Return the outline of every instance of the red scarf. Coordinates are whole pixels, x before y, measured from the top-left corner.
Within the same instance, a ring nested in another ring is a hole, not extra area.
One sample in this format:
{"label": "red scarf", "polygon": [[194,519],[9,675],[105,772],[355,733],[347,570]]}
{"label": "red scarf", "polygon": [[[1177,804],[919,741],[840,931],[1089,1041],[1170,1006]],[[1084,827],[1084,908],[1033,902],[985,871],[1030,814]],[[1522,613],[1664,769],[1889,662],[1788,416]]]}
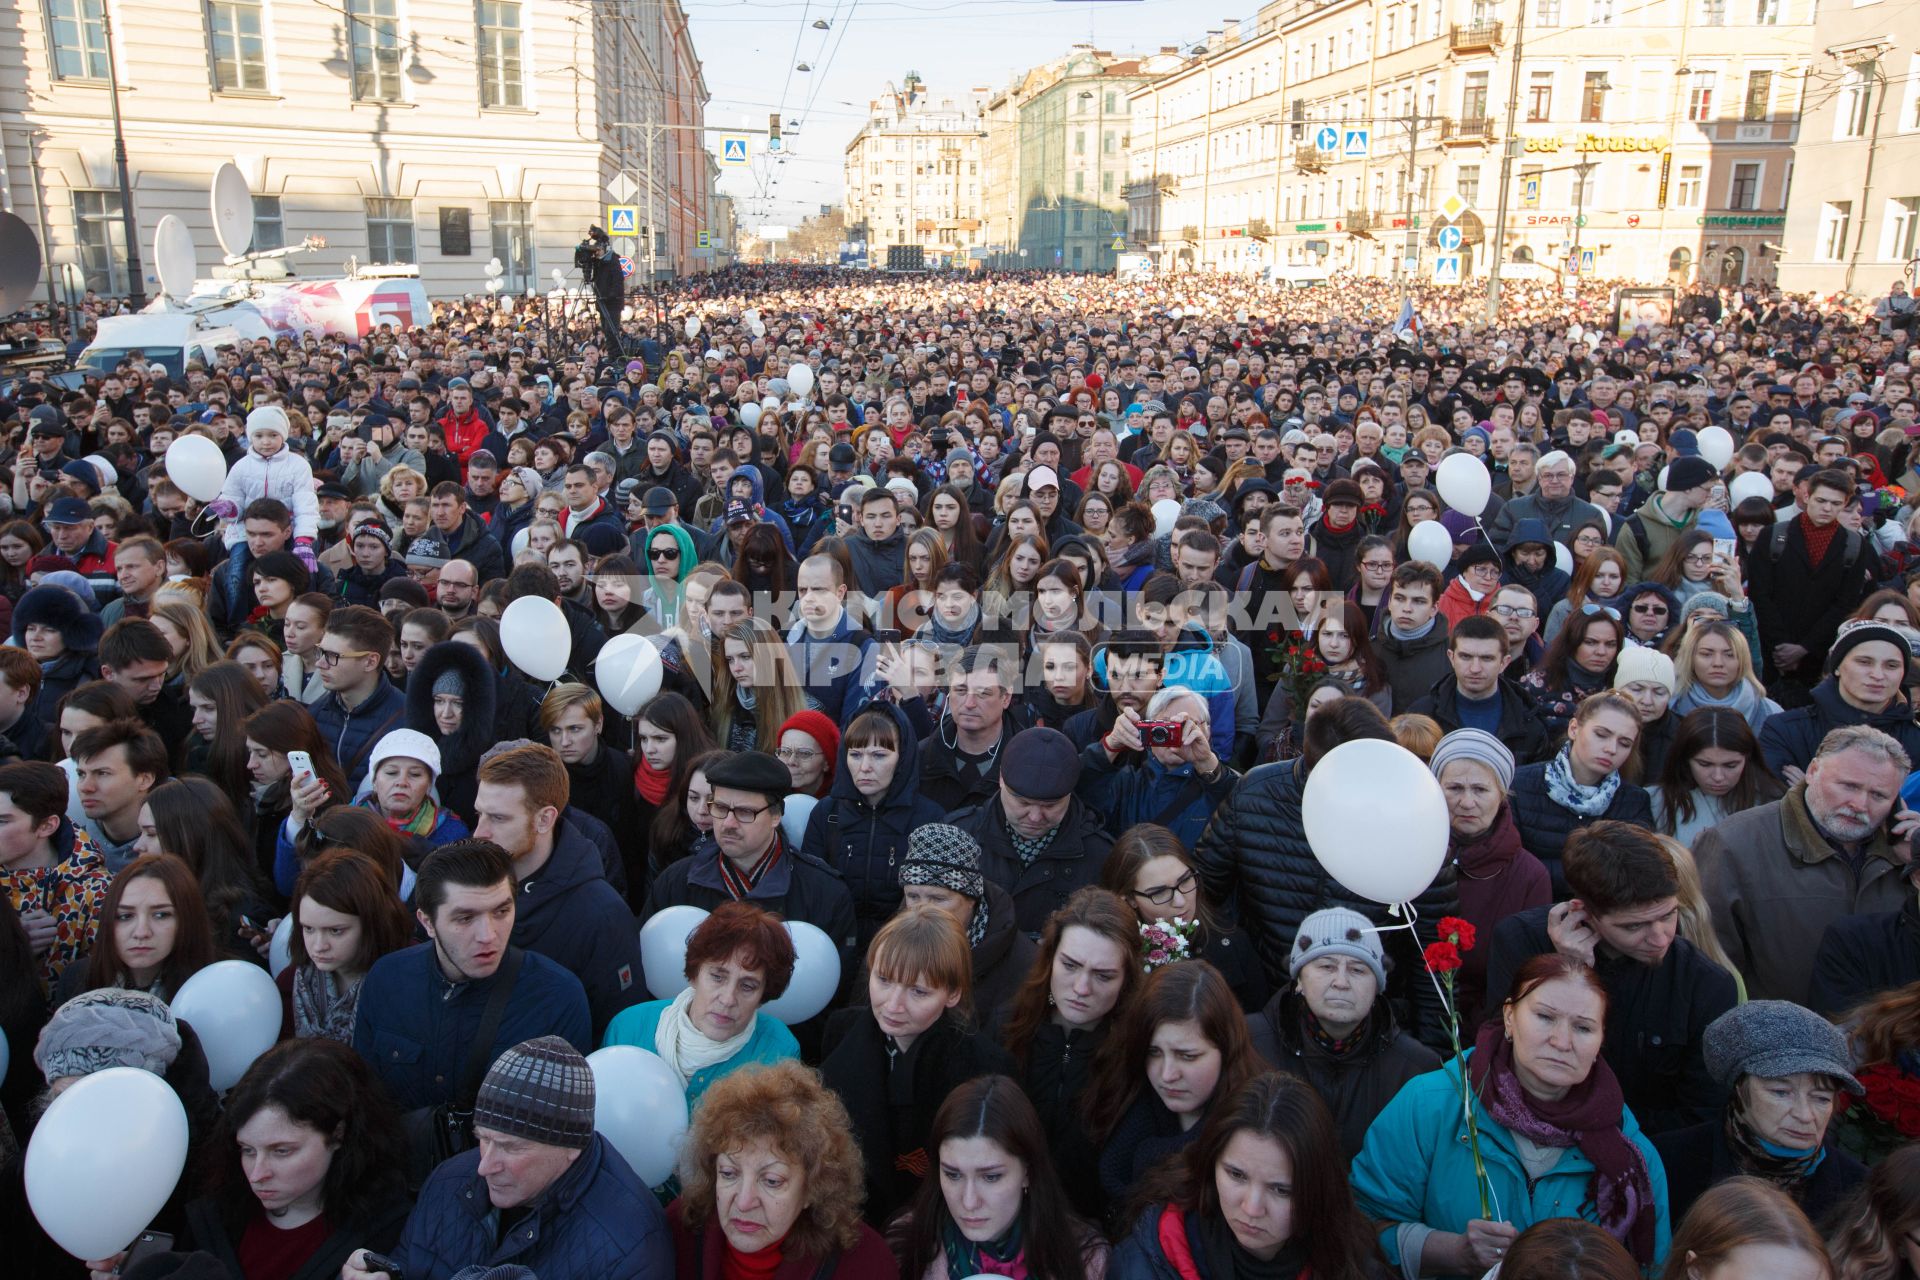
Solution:
{"label": "red scarf", "polygon": [[1837,519],[1823,527],[1817,526],[1803,513],[1799,518],[1800,528],[1807,547],[1809,564],[1817,569],[1821,565],[1834,538],[1841,526]]}
{"label": "red scarf", "polygon": [[731,899],[737,901],[746,900],[751,892],[780,859],[784,851],[784,839],[782,833],[776,830],[772,847],[751,869],[742,874],[723,853],[716,853],[723,886]]}
{"label": "red scarf", "polygon": [[663,802],[668,793],[672,778],[672,770],[657,770],[647,762],[643,755],[636,760],[634,782],[637,792],[648,803],[657,807]]}
{"label": "red scarf", "polygon": [[743,1253],[727,1242],[723,1242],[720,1272],[722,1280],[770,1280],[783,1262],[784,1239],[752,1253]]}

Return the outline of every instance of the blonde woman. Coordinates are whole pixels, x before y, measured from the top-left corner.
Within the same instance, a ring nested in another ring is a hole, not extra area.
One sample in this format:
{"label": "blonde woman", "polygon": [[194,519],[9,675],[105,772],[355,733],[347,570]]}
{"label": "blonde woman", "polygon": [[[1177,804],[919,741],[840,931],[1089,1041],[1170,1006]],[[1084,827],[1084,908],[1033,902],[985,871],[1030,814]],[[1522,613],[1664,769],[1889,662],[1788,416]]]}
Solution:
{"label": "blonde woman", "polygon": [[766,620],[752,616],[735,623],[714,637],[714,690],[710,713],[715,742],[731,751],[757,750],[772,753],[778,746],[781,726],[798,711],[818,708],[805,693],[787,646]]}
{"label": "blonde woman", "polygon": [[1769,698],[1755,671],[1746,632],[1726,620],[1695,623],[1686,630],[1674,660],[1675,682],[1670,708],[1677,718],[1704,707],[1726,707],[1742,715],[1757,735],[1766,719],[1782,710],[1778,703]]}
{"label": "blonde woman", "polygon": [[392,528],[400,525],[405,505],[410,499],[426,496],[427,484],[424,474],[406,464],[397,464],[380,481],[378,502],[383,517]]}
{"label": "blonde woman", "polygon": [[162,588],[150,608],[150,620],[167,640],[174,656],[168,663],[167,681],[169,685],[186,686],[210,665],[223,659],[223,654],[203,605],[194,602],[187,594]]}

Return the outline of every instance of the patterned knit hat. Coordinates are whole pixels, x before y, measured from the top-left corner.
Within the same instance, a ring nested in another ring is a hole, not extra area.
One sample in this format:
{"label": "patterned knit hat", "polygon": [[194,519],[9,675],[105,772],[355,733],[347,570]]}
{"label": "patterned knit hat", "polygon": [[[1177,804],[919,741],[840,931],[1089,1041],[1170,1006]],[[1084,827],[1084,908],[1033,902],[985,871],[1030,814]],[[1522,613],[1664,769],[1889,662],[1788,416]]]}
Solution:
{"label": "patterned knit hat", "polygon": [[104,988],[77,995],[60,1006],[42,1031],[33,1057],[47,1081],[87,1075],[112,1067],[133,1067],[161,1075],[174,1063],[182,1044],[177,1022],[167,1005],[150,994],[122,988]]}
{"label": "patterned knit hat", "polygon": [[943,823],[932,823],[913,829],[908,838],[907,856],[899,867],[898,880],[901,886],[918,885],[945,888],[977,901],[985,897],[985,881],[979,866],[981,847],[974,837],[958,827]]}
{"label": "patterned knit hat", "polygon": [[1379,934],[1372,922],[1358,912],[1344,908],[1330,908],[1315,912],[1302,921],[1289,956],[1289,973],[1294,979],[1305,966],[1324,956],[1338,955],[1359,960],[1371,969],[1380,988],[1386,985],[1385,954]]}
{"label": "patterned knit hat", "polygon": [[478,1092],[473,1115],[474,1125],[561,1148],[584,1149],[590,1144],[594,1132],[595,1084],[587,1060],[559,1036],[546,1036],[518,1044],[501,1055],[490,1068]]}

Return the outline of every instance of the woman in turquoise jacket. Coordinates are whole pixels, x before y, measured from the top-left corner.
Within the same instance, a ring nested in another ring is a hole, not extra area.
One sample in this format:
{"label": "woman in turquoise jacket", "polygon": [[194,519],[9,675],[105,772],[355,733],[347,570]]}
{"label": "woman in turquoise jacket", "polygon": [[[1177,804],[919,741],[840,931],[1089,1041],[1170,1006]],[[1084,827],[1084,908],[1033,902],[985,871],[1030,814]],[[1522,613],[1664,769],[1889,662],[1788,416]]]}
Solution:
{"label": "woman in turquoise jacket", "polygon": [[742,901],[719,905],[688,937],[684,967],[689,986],[672,999],[651,1001],[623,1010],[609,1024],[602,1046],[633,1045],[659,1055],[682,1081],[690,1113],[711,1084],[743,1067],[799,1057],[797,1040],[783,1023],[761,1011],[761,1006],[785,992],[794,970],[795,954],[790,935],[776,916]]}
{"label": "woman in turquoise jacket", "polygon": [[[1499,1263],[1520,1231],[1545,1218],[1578,1217],[1595,1222],[1625,1245],[1643,1269],[1660,1264],[1667,1251],[1670,1233],[1666,1179],[1659,1157],[1624,1104],[1618,1083],[1600,1055],[1607,996],[1590,967],[1551,952],[1531,959],[1520,969],[1499,1020],[1488,1019],[1470,1052],[1407,1083],[1374,1122],[1353,1167],[1354,1197],[1367,1217],[1386,1224],[1379,1237],[1384,1254],[1407,1276],[1479,1277]],[[1484,1183],[1477,1176],[1461,1099],[1462,1071],[1471,1083]],[[1488,1192],[1489,1210],[1482,1211],[1479,1185]]]}

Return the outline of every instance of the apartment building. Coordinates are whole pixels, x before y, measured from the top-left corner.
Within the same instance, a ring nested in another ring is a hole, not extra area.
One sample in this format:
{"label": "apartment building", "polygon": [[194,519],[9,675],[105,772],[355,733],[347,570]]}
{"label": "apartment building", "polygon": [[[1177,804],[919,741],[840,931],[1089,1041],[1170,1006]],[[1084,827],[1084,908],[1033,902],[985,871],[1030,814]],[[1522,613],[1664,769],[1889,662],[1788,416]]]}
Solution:
{"label": "apartment building", "polygon": [[890,84],[887,95],[870,100],[869,117],[844,150],[844,208],[849,240],[865,240],[873,265],[884,265],[890,246],[919,245],[934,263],[964,261],[986,245],[983,165],[987,138],[980,118],[988,95],[978,88],[960,94],[935,98],[917,73],[908,71],[897,88]]}

